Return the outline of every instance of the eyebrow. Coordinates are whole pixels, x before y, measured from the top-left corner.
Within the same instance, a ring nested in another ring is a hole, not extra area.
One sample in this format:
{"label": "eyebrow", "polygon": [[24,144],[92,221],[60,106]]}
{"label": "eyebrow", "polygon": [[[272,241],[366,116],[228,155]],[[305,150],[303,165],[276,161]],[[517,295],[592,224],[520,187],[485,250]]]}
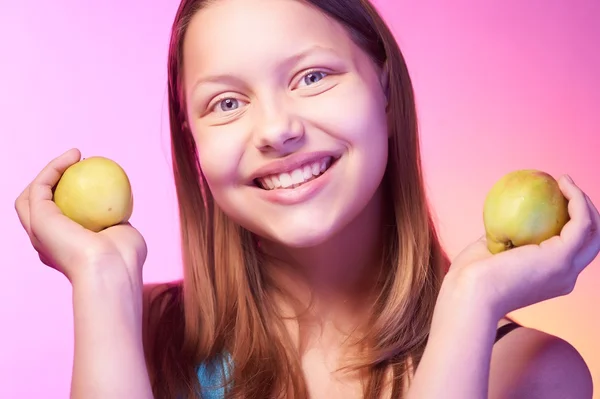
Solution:
{"label": "eyebrow", "polygon": [[[278,68],[288,68],[292,65],[296,64],[314,53],[328,53],[336,56],[340,55],[332,48],[314,45],[300,52],[286,58],[278,64]],[[222,83],[234,85],[243,85],[240,79],[234,76],[227,74],[215,75],[203,76],[196,80],[191,90],[192,94],[197,88],[197,87],[204,83]]]}

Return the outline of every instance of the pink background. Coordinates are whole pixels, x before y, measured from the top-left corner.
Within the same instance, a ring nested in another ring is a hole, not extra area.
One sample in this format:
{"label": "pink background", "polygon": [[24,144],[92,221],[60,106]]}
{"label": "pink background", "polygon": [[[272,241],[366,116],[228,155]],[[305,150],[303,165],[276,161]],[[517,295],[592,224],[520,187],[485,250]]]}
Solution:
{"label": "pink background", "polygon": [[[180,275],[176,203],[170,168],[166,104],[166,55],[169,32],[178,1],[118,1],[88,2],[72,0],[36,1],[3,1],[0,8],[0,166],[2,177],[0,216],[3,288],[0,292],[0,398],[67,398],[72,359],[72,321],[69,284],[63,276],[43,266],[30,246],[13,209],[13,200],[49,159],[73,146],[80,148],[85,156],[105,155],[123,164],[135,186],[136,206],[132,221],[144,234],[150,249],[145,271],[146,281],[168,280]],[[598,50],[600,3],[594,0],[567,1],[513,0],[498,2],[417,2],[377,1],[397,35],[412,72],[419,106],[427,177],[445,244],[452,255],[482,233],[482,201],[491,184],[508,170],[532,166],[558,175],[568,171],[596,203],[600,205],[598,148],[600,144],[600,54]],[[596,398],[600,398],[600,317],[599,259],[583,273],[573,294],[514,313],[519,321],[567,339],[583,354],[595,377]]]}

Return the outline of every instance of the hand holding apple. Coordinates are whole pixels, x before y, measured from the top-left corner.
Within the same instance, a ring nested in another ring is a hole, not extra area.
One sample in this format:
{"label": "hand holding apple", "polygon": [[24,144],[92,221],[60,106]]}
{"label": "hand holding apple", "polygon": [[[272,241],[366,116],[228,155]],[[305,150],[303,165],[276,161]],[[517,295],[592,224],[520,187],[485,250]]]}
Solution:
{"label": "hand holding apple", "polygon": [[76,280],[89,280],[90,275],[98,276],[96,272],[127,273],[132,281],[139,280],[147,252],[146,243],[141,234],[126,221],[131,214],[132,198],[128,179],[122,169],[112,161],[102,158],[90,158],[80,161],[80,152],[73,149],[52,160],[25,189],[17,199],[15,205],[20,220],[42,262],[62,272],[72,282]]}
{"label": "hand holding apple", "polygon": [[[470,303],[476,303],[499,318],[514,310],[570,293],[573,289],[579,275],[596,257],[600,251],[600,215],[588,196],[567,177],[563,177],[557,182],[558,192],[548,177],[535,172],[523,172],[523,174],[511,174],[497,186],[506,190],[493,191],[486,209],[487,215],[486,235],[462,251],[453,261],[447,277],[453,292],[469,292],[474,293]],[[530,209],[533,215],[528,215],[524,209]],[[513,248],[502,243],[513,242]],[[563,204],[560,194],[567,201]],[[566,209],[569,218],[563,213]],[[496,240],[490,244],[490,238]]]}

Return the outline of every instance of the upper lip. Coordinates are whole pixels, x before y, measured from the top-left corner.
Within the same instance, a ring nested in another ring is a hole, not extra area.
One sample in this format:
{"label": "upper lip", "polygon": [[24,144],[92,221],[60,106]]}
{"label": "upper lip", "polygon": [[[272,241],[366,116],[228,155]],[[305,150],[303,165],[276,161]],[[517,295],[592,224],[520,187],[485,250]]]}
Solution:
{"label": "upper lip", "polygon": [[292,171],[304,165],[318,161],[328,156],[333,158],[335,161],[339,156],[332,152],[324,151],[319,152],[301,153],[292,155],[285,158],[276,160],[258,169],[251,175],[250,180],[253,181],[256,179],[268,176]]}

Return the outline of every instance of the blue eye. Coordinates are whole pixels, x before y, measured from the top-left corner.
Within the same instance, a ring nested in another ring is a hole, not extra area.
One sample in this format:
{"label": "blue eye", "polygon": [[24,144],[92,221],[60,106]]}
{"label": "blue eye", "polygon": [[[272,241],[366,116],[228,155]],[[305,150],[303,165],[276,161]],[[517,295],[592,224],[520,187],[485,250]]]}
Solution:
{"label": "blue eye", "polygon": [[237,99],[233,98],[225,98],[217,104],[221,111],[225,111],[224,112],[236,110],[239,106],[239,102]]}
{"label": "blue eye", "polygon": [[308,86],[312,84],[317,83],[322,79],[327,76],[327,74],[323,72],[319,71],[314,71],[307,74],[303,77],[303,82]]}

